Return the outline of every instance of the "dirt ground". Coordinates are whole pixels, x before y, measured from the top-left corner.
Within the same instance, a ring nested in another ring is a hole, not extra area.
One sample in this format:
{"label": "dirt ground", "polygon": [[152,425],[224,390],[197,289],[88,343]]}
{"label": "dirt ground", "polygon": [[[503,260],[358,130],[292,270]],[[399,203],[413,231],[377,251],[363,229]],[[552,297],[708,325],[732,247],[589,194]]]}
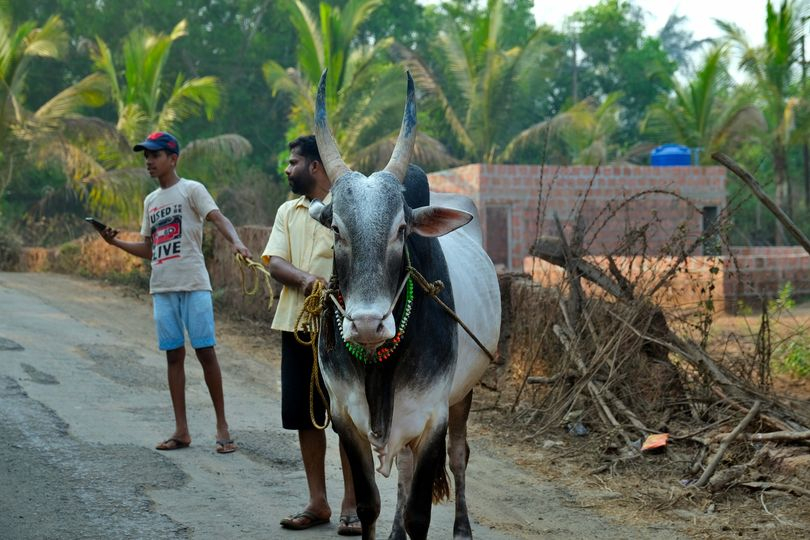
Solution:
{"label": "dirt ground", "polygon": [[[586,437],[574,437],[561,428],[540,433],[533,427],[536,416],[511,412],[514,387],[497,392],[479,389],[472,421],[477,436],[499,445],[505,455],[537,478],[547,479],[573,493],[579,507],[595,509],[617,522],[649,526],[666,523],[679,529],[691,538],[754,538],[805,539],[810,529],[810,498],[777,491],[758,491],[735,486],[720,493],[684,488],[687,481],[696,477],[687,470],[697,456],[697,446],[686,440],[670,440],[667,452],[623,458],[605,449],[606,434],[591,433]],[[728,339],[732,334],[747,336],[760,325],[758,317],[720,314],[713,323],[711,343],[729,352]],[[806,336],[810,323],[810,302],[795,307],[771,321],[775,336]],[[792,446],[792,452],[798,455],[798,467],[763,471],[770,477],[808,489],[810,483],[810,444]],[[772,388],[780,396],[801,400],[810,400],[810,378],[797,378],[774,369]],[[743,461],[763,445],[742,442],[731,447],[717,471]],[[511,417],[519,420],[505,423],[503,419]],[[732,424],[722,431],[731,431]]]}
{"label": "dirt ground", "polygon": [[[509,422],[511,388],[497,392],[480,385],[476,390],[469,430],[471,439],[489,454],[500,456],[524,470],[529,478],[563,487],[569,495],[563,505],[573,508],[593,510],[615,522],[673,534],[677,531],[692,538],[754,538],[805,539],[810,529],[810,500],[779,492],[755,493],[739,489],[727,493],[715,494],[683,488],[681,482],[687,475],[678,473],[692,461],[682,448],[666,454],[650,455],[604,471],[604,459],[597,440],[582,440],[563,431],[535,436],[530,425]],[[715,341],[720,342],[731,332],[746,334],[759,323],[755,316],[745,317],[720,314],[714,324]],[[803,332],[810,326],[810,302],[793,309],[780,318],[777,330],[784,335]],[[810,399],[810,378],[798,379],[783,373],[775,373],[772,386],[778,392],[802,399]],[[244,334],[258,340],[267,339],[261,329],[237,318],[228,317],[228,333]],[[516,500],[516,506],[532,508],[531,500]],[[551,529],[549,537],[568,537]],[[607,538],[610,532],[597,532],[595,538]],[[542,509],[537,515],[542,519]]]}
{"label": "dirt ground", "polygon": [[[0,346],[0,408],[0,427],[15,444],[0,448],[0,466],[5,486],[18,485],[1,496],[0,527],[13,538],[88,538],[161,536],[172,538],[293,538],[278,528],[278,519],[302,504],[305,487],[294,437],[279,427],[278,337],[264,326],[236,316],[218,314],[218,335],[233,433],[241,447],[235,455],[218,456],[199,432],[212,415],[197,365],[187,365],[190,416],[195,439],[191,450],[166,454],[150,450],[168,427],[168,396],[162,381],[163,360],[153,344],[148,295],[129,289],[61,275],[0,273]],[[574,437],[562,431],[535,436],[529,423],[511,421],[507,396],[479,386],[469,427],[471,451],[467,491],[475,536],[482,539],[581,538],[805,538],[810,525],[808,497],[735,490],[714,495],[681,487],[679,473],[690,460],[689,448],[674,444],[669,452],[623,462],[605,470],[598,436]],[[452,525],[452,503],[434,507],[430,538],[449,538]],[[379,478],[384,507],[377,533],[384,538],[390,524],[396,480]],[[338,499],[339,472],[332,433],[327,470],[333,505]],[[295,539],[334,537],[334,524],[316,531],[295,532]]]}

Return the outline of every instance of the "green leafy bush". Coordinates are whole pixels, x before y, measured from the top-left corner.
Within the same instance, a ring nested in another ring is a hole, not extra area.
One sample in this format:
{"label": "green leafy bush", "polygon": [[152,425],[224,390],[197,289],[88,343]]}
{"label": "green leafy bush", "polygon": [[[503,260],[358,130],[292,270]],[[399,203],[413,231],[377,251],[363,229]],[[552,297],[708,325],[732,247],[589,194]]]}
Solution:
{"label": "green leafy bush", "polygon": [[790,340],[779,346],[775,352],[777,359],[776,365],[778,370],[782,372],[787,373],[796,378],[802,378],[810,376],[810,345],[805,340],[799,339],[794,340]]}

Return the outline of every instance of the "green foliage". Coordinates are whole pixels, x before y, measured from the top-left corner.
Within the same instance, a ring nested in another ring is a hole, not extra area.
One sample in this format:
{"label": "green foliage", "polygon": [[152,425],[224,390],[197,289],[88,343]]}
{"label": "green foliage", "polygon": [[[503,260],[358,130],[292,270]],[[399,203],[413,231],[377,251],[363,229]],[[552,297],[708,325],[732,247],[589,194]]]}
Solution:
{"label": "green foliage", "polygon": [[780,289],[776,299],[773,299],[768,302],[768,312],[771,317],[777,316],[783,312],[795,308],[795,302],[792,297],[793,287],[791,282],[786,282]]}
{"label": "green foliage", "polygon": [[511,45],[511,30],[503,23],[513,5],[502,0],[489,0],[483,8],[452,2],[443,4],[442,24],[436,40],[436,54],[440,60],[434,68],[424,56],[403,47],[397,47],[395,51],[413,73],[418,86],[428,97],[426,114],[430,115],[429,126],[437,126],[443,137],[452,140],[451,150],[460,158],[468,161],[492,163],[507,161],[516,153],[529,146],[536,150],[542,146],[548,128],[547,123],[531,114],[516,115],[519,103],[527,103],[530,92],[533,100],[542,90],[542,83],[532,88],[531,84],[550,77],[559,56],[553,54],[546,39],[548,28],[535,29],[520,45]]}
{"label": "green foliage", "polygon": [[637,6],[627,0],[601,0],[599,3],[574,14],[571,21],[579,27],[576,33],[576,40],[583,54],[578,67],[579,75],[580,95],[603,97],[616,92],[622,93],[621,102],[624,117],[621,128],[621,142],[626,145],[634,144],[638,137],[639,124],[648,106],[671,89],[671,78],[677,67],[664,50],[660,41],[656,38],[643,35],[643,14]]}
{"label": "green foliage", "polygon": [[[799,46],[800,18],[795,3],[790,0],[783,0],[778,10],[774,8],[773,3],[769,0],[766,7],[766,27],[764,47],[754,47],[739,27],[729,22],[719,22],[725,33],[727,41],[735,46],[741,57],[740,67],[750,76],[758,97],[758,104],[768,129],[756,130],[762,143],[770,152],[773,164],[775,191],[775,202],[789,213],[793,203],[790,196],[788,161],[789,145],[796,129],[795,118],[797,101],[792,95],[792,84],[796,70],[799,65]],[[775,227],[774,243],[781,246],[785,241],[783,228]]]}
{"label": "green foliage", "polygon": [[805,339],[797,338],[795,339],[790,339],[778,346],[774,352],[777,370],[790,375],[795,378],[801,378],[810,377],[810,343]]}
{"label": "green foliage", "polygon": [[727,71],[728,59],[727,46],[718,46],[710,50],[704,57],[703,64],[687,83],[674,82],[674,96],[663,95],[650,108],[646,120],[642,126],[643,131],[659,143],[674,142],[693,148],[701,148],[701,163],[710,164],[712,152],[738,147],[741,140],[752,138],[755,131],[765,129],[765,122],[759,110],[754,106],[755,98],[750,88],[743,86],[735,88]]}
{"label": "green foliage", "polygon": [[[184,155],[181,170],[238,201],[258,187],[249,183],[254,171],[281,178],[288,139],[310,128],[313,89],[322,68],[329,65],[330,117],[340,146],[350,164],[364,171],[387,159],[402,113],[402,60],[431,77],[418,78],[419,132],[416,160],[430,170],[458,164],[453,159],[523,163],[600,163],[641,159],[643,142],[675,142],[702,147],[702,162],[711,165],[710,152],[720,148],[750,170],[802,229],[810,228],[810,193],[805,203],[803,142],[810,138],[810,89],[800,77],[799,43],[808,30],[801,22],[803,4],[793,1],[771,2],[761,15],[766,29],[764,47],[753,47],[736,26],[724,25],[731,46],[693,70],[685,53],[698,45],[684,29],[682,18],[672,17],[658,38],[644,34],[644,15],[635,0],[603,0],[573,15],[562,30],[534,24],[531,0],[441,0],[436,2],[360,0],[301,0],[312,17],[293,21],[298,3],[257,0],[145,0],[133,3],[105,1],[102,9],[88,9],[88,3],[75,0],[12,0],[0,3],[5,44],[2,99],[13,106],[0,109],[0,207],[5,223],[29,237],[56,242],[81,229],[70,218],[83,215],[82,205],[98,205],[99,217],[133,224],[139,219],[141,197],[154,186],[129,144],[154,125],[171,125],[181,141],[216,140],[225,133],[240,137],[253,152],[222,153],[245,161],[239,168],[207,158],[196,164]],[[774,244],[775,219],[731,179],[728,200],[740,204],[731,232],[733,244]],[[166,54],[140,72],[136,36],[171,36],[180,18],[187,24],[163,50]],[[121,99],[102,102],[114,92],[113,78],[95,73],[91,51],[106,44]],[[276,74],[292,77],[270,90],[261,67],[270,60],[282,69]],[[739,59],[745,80],[737,84],[726,75],[731,64]],[[162,116],[158,112],[174,92],[186,101]],[[188,85],[194,79],[215,80],[217,87]],[[50,170],[58,161],[67,173],[58,179]],[[641,140],[638,120],[648,118]],[[28,49],[23,46],[36,40],[44,46]],[[672,79],[676,66],[686,79]],[[66,185],[84,199],[70,198]]]}
{"label": "green foliage", "polygon": [[[405,80],[400,70],[388,60],[386,51],[394,43],[391,38],[379,39],[370,43],[357,43],[354,37],[359,28],[381,4],[380,0],[350,0],[341,8],[320,1],[317,18],[302,1],[290,3],[290,19],[298,35],[297,68],[287,68],[274,60],[268,60],[263,67],[264,76],[274,96],[288,96],[291,100],[287,140],[312,131],[315,89],[323,72],[327,68],[326,106],[343,159],[355,169],[368,172],[381,169],[390,158],[401,121],[404,99]],[[441,144],[419,133],[413,159],[427,168],[442,159]]]}
{"label": "green foliage", "polygon": [[[810,376],[810,343],[802,332],[783,339],[774,349],[772,356],[772,360],[778,370],[798,378]],[[775,318],[785,312],[794,308],[796,304],[792,297],[793,289],[791,282],[786,282],[780,290],[776,298],[769,301],[767,306],[769,317]]]}

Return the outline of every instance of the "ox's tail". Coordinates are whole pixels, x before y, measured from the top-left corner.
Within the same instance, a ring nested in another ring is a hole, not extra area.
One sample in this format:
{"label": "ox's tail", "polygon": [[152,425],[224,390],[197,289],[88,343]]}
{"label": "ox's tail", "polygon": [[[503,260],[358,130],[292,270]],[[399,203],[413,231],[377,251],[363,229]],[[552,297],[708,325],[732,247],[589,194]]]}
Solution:
{"label": "ox's tail", "polygon": [[450,496],[450,489],[449,480],[444,460],[441,460],[441,462],[437,464],[436,472],[433,483],[432,496],[432,500],[433,504],[437,504],[445,500],[449,500]]}

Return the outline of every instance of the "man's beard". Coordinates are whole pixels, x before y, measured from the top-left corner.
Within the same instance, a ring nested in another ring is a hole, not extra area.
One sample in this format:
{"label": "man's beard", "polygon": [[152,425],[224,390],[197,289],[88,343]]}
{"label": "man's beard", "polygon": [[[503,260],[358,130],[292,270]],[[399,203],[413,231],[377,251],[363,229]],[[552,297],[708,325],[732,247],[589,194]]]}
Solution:
{"label": "man's beard", "polygon": [[290,189],[294,194],[301,195],[305,195],[309,191],[310,183],[306,179],[298,177],[288,177],[288,182]]}

